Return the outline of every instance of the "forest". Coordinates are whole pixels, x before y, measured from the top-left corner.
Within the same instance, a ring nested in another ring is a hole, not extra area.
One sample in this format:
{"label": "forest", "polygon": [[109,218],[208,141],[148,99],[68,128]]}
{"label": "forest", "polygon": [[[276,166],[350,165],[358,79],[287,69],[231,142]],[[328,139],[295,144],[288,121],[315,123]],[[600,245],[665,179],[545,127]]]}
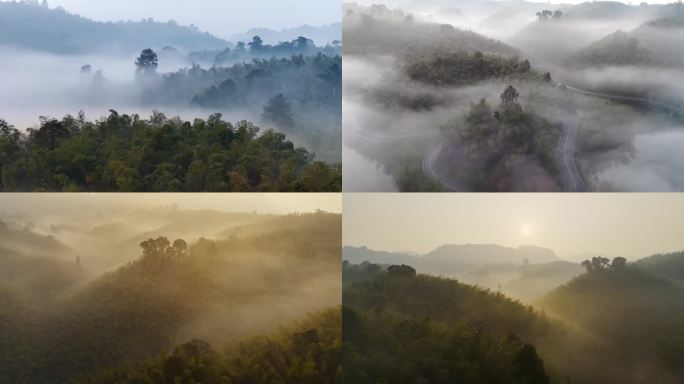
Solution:
{"label": "forest", "polygon": [[[679,383],[684,376],[681,368],[684,356],[681,341],[684,330],[683,279],[662,272],[669,266],[680,265],[684,260],[681,253],[654,256],[629,264],[625,258],[594,257],[581,263],[585,270],[548,287],[544,293],[527,305],[510,298],[500,290],[487,289],[448,278],[420,274],[412,266],[393,264],[391,255],[376,255],[385,259],[384,264],[343,262],[343,360],[345,382],[354,383],[394,382],[533,383],[590,383],[603,382],[640,383],[646,382]],[[491,273],[496,273],[495,265],[490,265]],[[533,279],[532,274],[519,279]]]}
{"label": "forest", "polygon": [[[436,1],[412,4],[389,1],[384,4],[364,5],[351,2],[344,4],[345,68],[345,106],[355,118],[345,122],[346,179],[348,191],[476,192],[480,191],[571,192],[600,191],[682,191],[680,157],[667,143],[680,143],[683,108],[681,76],[684,60],[678,47],[683,42],[682,4],[631,4],[603,1],[574,4],[547,4],[524,1],[464,1],[448,9]],[[532,137],[539,136],[543,148],[527,151],[523,148],[512,159],[509,150],[516,144],[492,145],[470,157],[472,141],[448,139],[457,131],[464,137],[470,129],[469,113],[483,98],[493,106],[508,86],[514,87],[519,97],[518,103],[530,120],[521,131],[529,130]],[[486,180],[468,175],[473,163],[466,157],[477,158],[478,174],[492,175]],[[447,138],[442,134],[445,126],[449,128]]]}
{"label": "forest", "polygon": [[[148,119],[142,119],[137,115],[120,114],[112,110],[107,118],[95,122],[87,121],[81,113],[78,117],[67,116],[61,120],[43,118],[40,128],[22,132],[0,120],[0,160],[2,175],[0,189],[4,191],[118,191],[126,192],[145,191],[212,191],[216,192],[237,191],[338,191],[341,187],[341,168],[314,160],[314,155],[287,140],[284,134],[269,130],[259,134],[260,129],[251,123],[243,121],[234,125],[223,120],[221,114],[214,114],[206,120],[183,121],[179,118],[168,118],[161,113],[155,113]],[[276,109],[274,116],[281,116]]]}
{"label": "forest", "polygon": [[[158,236],[149,231],[138,235],[120,234],[112,220],[87,218],[75,221],[79,214],[60,217],[70,226],[70,230],[55,230],[52,240],[69,244],[70,252],[62,254],[17,247],[0,248],[0,350],[4,360],[0,368],[0,382],[23,383],[244,383],[263,382],[304,383],[333,383],[340,372],[340,265],[341,215],[322,212],[284,215],[234,214],[219,211],[149,210],[132,214],[138,218],[134,226],[156,228],[165,233],[186,232],[186,238]],[[208,237],[197,236],[196,219],[210,221],[215,231],[202,230]],[[5,232],[25,231],[38,238],[41,229],[15,229],[17,224],[7,221]],[[123,239],[118,251],[103,247],[118,238]],[[116,254],[120,261],[112,268],[103,259]],[[84,253],[90,249],[101,249],[100,253]],[[97,228],[109,228],[104,233]]]}
{"label": "forest", "polygon": [[[5,176],[2,191],[285,191],[340,191],[341,145],[342,46],[339,25],[295,27],[280,32],[268,29],[251,29],[256,33],[242,40],[225,40],[200,30],[198,26],[183,26],[172,20],[163,24],[152,20],[108,22],[95,21],[61,8],[26,0],[0,3],[1,28],[11,28],[0,39],[0,50],[7,59],[0,67],[7,79],[0,90],[2,143],[0,149]],[[269,40],[275,36],[290,36],[296,32],[310,32],[315,38],[300,35],[277,41]],[[40,142],[47,131],[48,143]],[[152,116],[149,120],[134,116]]]}

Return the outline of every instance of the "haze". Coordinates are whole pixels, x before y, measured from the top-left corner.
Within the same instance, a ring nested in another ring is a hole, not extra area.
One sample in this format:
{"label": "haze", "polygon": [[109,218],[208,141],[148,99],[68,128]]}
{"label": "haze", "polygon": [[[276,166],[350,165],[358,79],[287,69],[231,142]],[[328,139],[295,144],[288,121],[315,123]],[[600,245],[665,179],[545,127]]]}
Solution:
{"label": "haze", "polygon": [[481,194],[404,194],[400,195],[382,194],[349,194],[344,196],[343,243],[347,246],[366,246],[371,249],[388,251],[426,253],[444,244],[497,244],[505,246],[533,245],[552,249],[562,258],[577,260],[586,252],[614,256],[620,255],[633,260],[662,252],[670,252],[684,249],[684,238],[680,235],[684,220],[684,197],[670,194],[612,194],[590,195],[526,194],[485,195]]}

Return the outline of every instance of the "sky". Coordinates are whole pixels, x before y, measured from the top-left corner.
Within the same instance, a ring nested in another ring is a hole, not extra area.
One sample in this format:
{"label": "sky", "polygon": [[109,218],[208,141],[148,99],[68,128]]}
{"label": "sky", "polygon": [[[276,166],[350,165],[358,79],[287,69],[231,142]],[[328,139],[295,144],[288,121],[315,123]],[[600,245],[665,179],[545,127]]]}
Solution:
{"label": "sky", "polygon": [[340,214],[342,207],[342,202],[340,194],[308,194],[288,193],[266,194],[252,193],[242,194],[238,193],[176,194],[171,193],[157,194],[102,194],[92,193],[60,194],[32,194],[0,194],[0,217],[27,216],[37,219],[44,217],[93,211],[121,206],[130,208],[159,207],[171,207],[175,206],[179,209],[206,209],[230,212],[256,212],[266,214],[308,213],[321,210]]}
{"label": "sky", "polygon": [[183,25],[194,24],[203,31],[207,31],[227,40],[233,35],[258,27],[277,29],[296,27],[305,24],[317,26],[340,22],[341,18],[341,0],[254,0],[250,1],[234,0],[47,0],[50,7],[61,6],[70,12],[99,21],[138,20],[151,17],[157,21],[167,21],[172,19]]}
{"label": "sky", "polygon": [[404,251],[426,253],[443,244],[497,244],[505,246],[534,245],[553,249],[559,257],[573,259],[589,253],[611,256],[623,256],[633,260],[657,253],[684,250],[684,194],[419,194],[344,194],[343,243],[349,246],[367,246],[373,250]]}

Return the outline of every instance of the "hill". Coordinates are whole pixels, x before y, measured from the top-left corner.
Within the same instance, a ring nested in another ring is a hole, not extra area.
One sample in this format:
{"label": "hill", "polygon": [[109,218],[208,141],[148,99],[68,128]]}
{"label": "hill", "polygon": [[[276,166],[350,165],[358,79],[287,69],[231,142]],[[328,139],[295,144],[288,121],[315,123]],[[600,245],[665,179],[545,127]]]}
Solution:
{"label": "hill", "polygon": [[359,266],[346,264],[343,271],[346,279],[356,280],[355,284],[345,284],[343,291],[343,365],[345,369],[345,382],[377,382],[410,383],[417,382],[510,383],[558,383],[570,381],[574,383],[596,383],[602,368],[615,362],[601,360],[595,342],[536,311],[502,295],[453,280],[417,274],[411,267],[394,265],[384,269],[370,264]]}
{"label": "hill", "polygon": [[186,52],[204,49],[221,49],[227,46],[227,42],[207,33],[203,33],[195,28],[181,26],[172,21],[166,23],[156,22],[151,19],[135,22],[96,22],[68,12],[62,8],[49,8],[25,2],[3,1],[0,5],[0,45],[32,50],[43,51],[59,54],[106,53],[119,54],[136,53],[148,47],[160,48],[166,46],[173,46]]}
{"label": "hill", "polygon": [[655,255],[639,260],[636,264],[641,268],[655,275],[672,281],[680,284],[684,284],[684,252],[675,252],[677,253],[661,254]]}
{"label": "hill", "polygon": [[638,39],[622,31],[618,31],[599,40],[583,50],[578,54],[577,61],[583,65],[592,66],[649,65],[657,64],[657,59],[648,49],[643,46]]}
{"label": "hill", "polygon": [[684,290],[635,266],[612,267],[595,269],[574,279],[546,295],[539,304],[550,314],[564,319],[601,343],[605,358],[621,362],[621,368],[610,374],[623,378],[619,382],[630,383],[640,383],[646,380],[662,383],[675,383],[683,381],[684,373],[681,368],[684,361],[684,349],[679,341],[684,334]]}
{"label": "hill", "polygon": [[0,220],[0,248],[6,248],[31,255],[38,256],[64,257],[73,258],[75,255],[72,249],[52,236],[38,233],[29,227],[20,228],[15,223]]}
{"label": "hill", "polygon": [[419,256],[406,253],[380,251],[376,251],[365,247],[355,247],[345,246],[342,251],[343,259],[350,262],[352,264],[360,264],[364,262],[368,262],[378,264],[405,264],[414,265],[414,266],[420,262]]}
{"label": "hill", "polygon": [[431,53],[437,50],[448,52],[456,52],[460,51],[471,52],[480,51],[487,54],[496,54],[506,56],[514,56],[519,53],[516,49],[501,42],[473,32],[460,30],[448,24],[425,23],[414,19],[411,15],[405,14],[399,10],[393,10],[381,5],[366,7],[346,3],[343,31],[345,54],[352,55],[391,55],[402,56],[409,53],[414,54]]}
{"label": "hill", "polygon": [[116,384],[140,382],[169,383],[177,382],[210,383],[279,383],[288,384],[311,383],[329,384],[338,383],[342,373],[340,357],[341,339],[340,310],[328,310],[311,316],[302,322],[282,330],[276,334],[257,337],[241,343],[220,348],[215,348],[201,340],[194,340],[176,347],[172,353],[165,353],[154,359],[97,374],[76,382],[82,384]]}
{"label": "hill", "polygon": [[508,295],[527,303],[531,303],[540,298],[545,294],[584,272],[584,268],[579,263],[575,263],[563,261],[556,261],[548,263],[535,265],[528,265],[520,268],[521,274],[503,285],[503,290]]}
{"label": "hill", "polygon": [[440,247],[425,255],[424,258],[433,262],[449,263],[474,264],[482,265],[500,263],[508,263],[521,264],[526,260],[531,264],[552,262],[559,260],[552,250],[533,246],[523,246],[516,248],[507,247],[496,245],[469,244],[467,245],[445,245]]}
{"label": "hill", "polygon": [[329,25],[317,26],[304,25],[297,27],[279,30],[275,30],[267,28],[253,28],[241,34],[236,34],[229,39],[234,42],[251,40],[252,36],[260,36],[265,42],[273,44],[280,42],[293,40],[301,36],[305,36],[315,41],[317,45],[325,45],[332,42],[342,40],[342,27],[341,23],[334,23]]}
{"label": "hill", "polygon": [[[20,323],[16,334],[22,339],[7,350],[12,356],[0,378],[2,382],[27,383],[62,383],[120,367],[126,362],[143,362],[186,342],[196,339],[205,340],[214,347],[243,340],[247,337],[271,332],[278,327],[302,320],[306,313],[321,311],[339,305],[339,271],[340,215],[320,214],[300,215],[295,220],[301,223],[294,230],[281,221],[256,231],[220,240],[201,239],[188,247],[184,240],[170,241],[163,237],[141,243],[142,256],[129,264],[96,279],[90,284],[38,313],[34,321]],[[16,312],[1,314],[0,319],[15,324],[12,319],[21,317],[21,306],[16,306]]]}

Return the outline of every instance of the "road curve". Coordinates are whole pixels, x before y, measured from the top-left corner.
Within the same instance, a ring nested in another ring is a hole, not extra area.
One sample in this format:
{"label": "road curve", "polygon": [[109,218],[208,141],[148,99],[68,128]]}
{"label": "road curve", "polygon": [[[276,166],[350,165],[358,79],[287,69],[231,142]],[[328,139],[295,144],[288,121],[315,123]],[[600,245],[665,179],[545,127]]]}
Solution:
{"label": "road curve", "polygon": [[576,93],[604,98],[608,99],[626,101],[632,101],[639,102],[661,107],[667,110],[674,111],[681,114],[684,114],[684,107],[666,103],[658,100],[640,97],[630,96],[616,95],[599,92],[585,90],[561,83],[557,83],[556,85]]}
{"label": "road curve", "polygon": [[435,168],[435,164],[437,160],[442,153],[444,149],[444,144],[439,144],[431,149],[431,151],[423,158],[422,169],[424,174],[428,176],[434,180],[438,181],[443,187],[452,192],[467,192],[466,188],[462,186],[449,181],[444,178],[437,172]]}
{"label": "road curve", "polygon": [[565,192],[588,192],[589,190],[583,180],[576,166],[574,155],[576,144],[577,134],[579,127],[579,122],[582,114],[578,114],[578,116],[574,121],[564,124],[562,131],[558,149],[561,172],[564,182],[564,188]]}

